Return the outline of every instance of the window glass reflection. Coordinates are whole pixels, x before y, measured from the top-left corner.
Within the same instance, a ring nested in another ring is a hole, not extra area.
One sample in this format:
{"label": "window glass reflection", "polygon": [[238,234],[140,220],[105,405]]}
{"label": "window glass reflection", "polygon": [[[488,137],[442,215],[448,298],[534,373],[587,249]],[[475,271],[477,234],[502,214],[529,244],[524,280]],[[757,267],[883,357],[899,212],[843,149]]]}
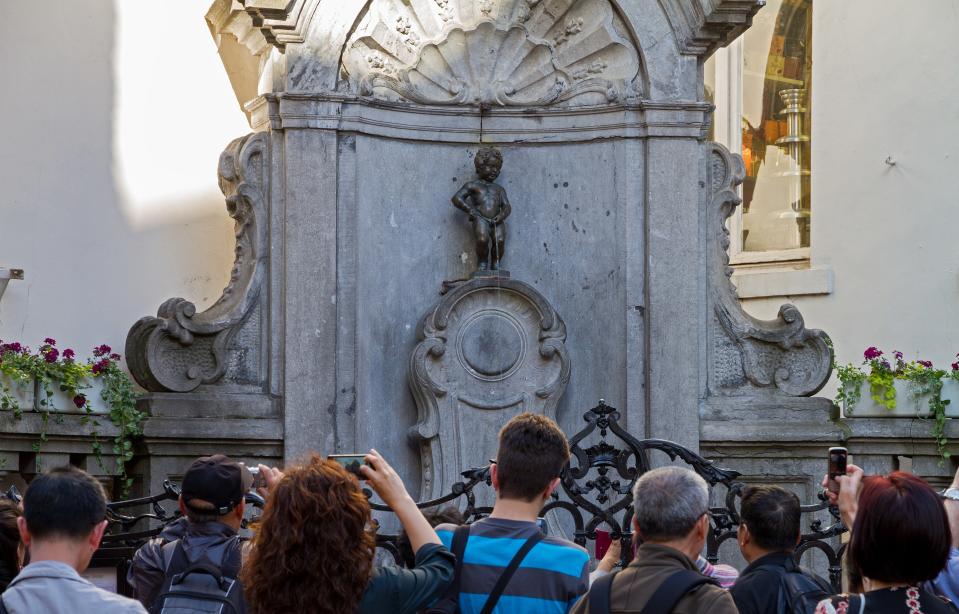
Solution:
{"label": "window glass reflection", "polygon": [[742,47],[742,152],[747,175],[743,184],[742,249],[747,252],[781,250],[809,247],[810,212],[810,124],[809,97],[811,85],[811,0],[768,0],[744,35]]}

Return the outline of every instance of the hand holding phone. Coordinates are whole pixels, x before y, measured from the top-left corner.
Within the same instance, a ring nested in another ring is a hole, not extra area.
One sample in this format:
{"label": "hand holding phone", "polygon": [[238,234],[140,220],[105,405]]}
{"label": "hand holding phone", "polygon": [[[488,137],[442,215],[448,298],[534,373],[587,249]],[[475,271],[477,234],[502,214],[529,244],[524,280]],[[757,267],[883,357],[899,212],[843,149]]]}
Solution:
{"label": "hand holding phone", "polygon": [[248,470],[253,477],[253,481],[250,488],[251,491],[256,492],[261,488],[265,488],[266,484],[265,477],[260,471],[259,466],[255,467],[248,467]]}

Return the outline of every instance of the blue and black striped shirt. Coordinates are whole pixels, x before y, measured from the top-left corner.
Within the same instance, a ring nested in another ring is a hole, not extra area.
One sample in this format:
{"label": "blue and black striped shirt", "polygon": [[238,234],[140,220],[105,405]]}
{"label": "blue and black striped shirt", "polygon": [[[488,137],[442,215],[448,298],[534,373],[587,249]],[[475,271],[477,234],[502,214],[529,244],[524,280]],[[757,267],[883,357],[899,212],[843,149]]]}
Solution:
{"label": "blue and black striped shirt", "polygon": [[[564,539],[547,536],[528,553],[507,586],[493,614],[565,614],[588,588],[589,556],[585,549]],[[496,518],[488,518],[473,523],[465,552],[460,583],[460,609],[463,614],[479,614],[495,584],[513,557],[529,537],[540,530],[536,523]],[[437,526],[437,533],[446,546],[450,548],[455,525]]]}

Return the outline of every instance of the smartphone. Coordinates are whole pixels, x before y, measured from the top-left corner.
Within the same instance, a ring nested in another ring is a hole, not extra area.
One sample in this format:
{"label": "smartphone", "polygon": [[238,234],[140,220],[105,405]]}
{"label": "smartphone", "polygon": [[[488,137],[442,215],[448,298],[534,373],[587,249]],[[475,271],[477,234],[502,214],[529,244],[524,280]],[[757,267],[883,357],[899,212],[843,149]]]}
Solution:
{"label": "smartphone", "polygon": [[848,451],[843,447],[831,447],[828,452],[828,477],[827,486],[829,491],[835,493],[839,493],[839,485],[835,478],[838,476],[842,476],[846,475]]}
{"label": "smartphone", "polygon": [[598,560],[603,558],[611,545],[611,540],[610,534],[608,531],[596,529],[595,550],[595,558]]}
{"label": "smartphone", "polygon": [[536,521],[537,525],[539,529],[544,535],[548,534],[548,530],[545,517],[538,517]]}
{"label": "smartphone", "polygon": [[334,454],[332,455],[328,455],[328,459],[336,462],[342,466],[348,471],[352,473],[361,479],[366,479],[360,471],[360,467],[366,463],[365,458],[365,454]]}
{"label": "smartphone", "polygon": [[253,481],[250,490],[256,492],[260,488],[262,488],[266,486],[264,475],[260,472],[259,467],[247,467],[247,469],[253,477]]}

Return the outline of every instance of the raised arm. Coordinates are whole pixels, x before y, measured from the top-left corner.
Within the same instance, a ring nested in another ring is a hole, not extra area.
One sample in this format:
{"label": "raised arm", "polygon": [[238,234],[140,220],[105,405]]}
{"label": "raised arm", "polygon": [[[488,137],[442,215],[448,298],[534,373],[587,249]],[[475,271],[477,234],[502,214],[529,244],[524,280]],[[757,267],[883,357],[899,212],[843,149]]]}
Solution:
{"label": "raised arm", "polygon": [[368,464],[361,467],[361,471],[369,484],[398,517],[405,530],[415,554],[424,544],[442,544],[441,540],[408,493],[401,479],[392,467],[374,449],[365,458]]}

